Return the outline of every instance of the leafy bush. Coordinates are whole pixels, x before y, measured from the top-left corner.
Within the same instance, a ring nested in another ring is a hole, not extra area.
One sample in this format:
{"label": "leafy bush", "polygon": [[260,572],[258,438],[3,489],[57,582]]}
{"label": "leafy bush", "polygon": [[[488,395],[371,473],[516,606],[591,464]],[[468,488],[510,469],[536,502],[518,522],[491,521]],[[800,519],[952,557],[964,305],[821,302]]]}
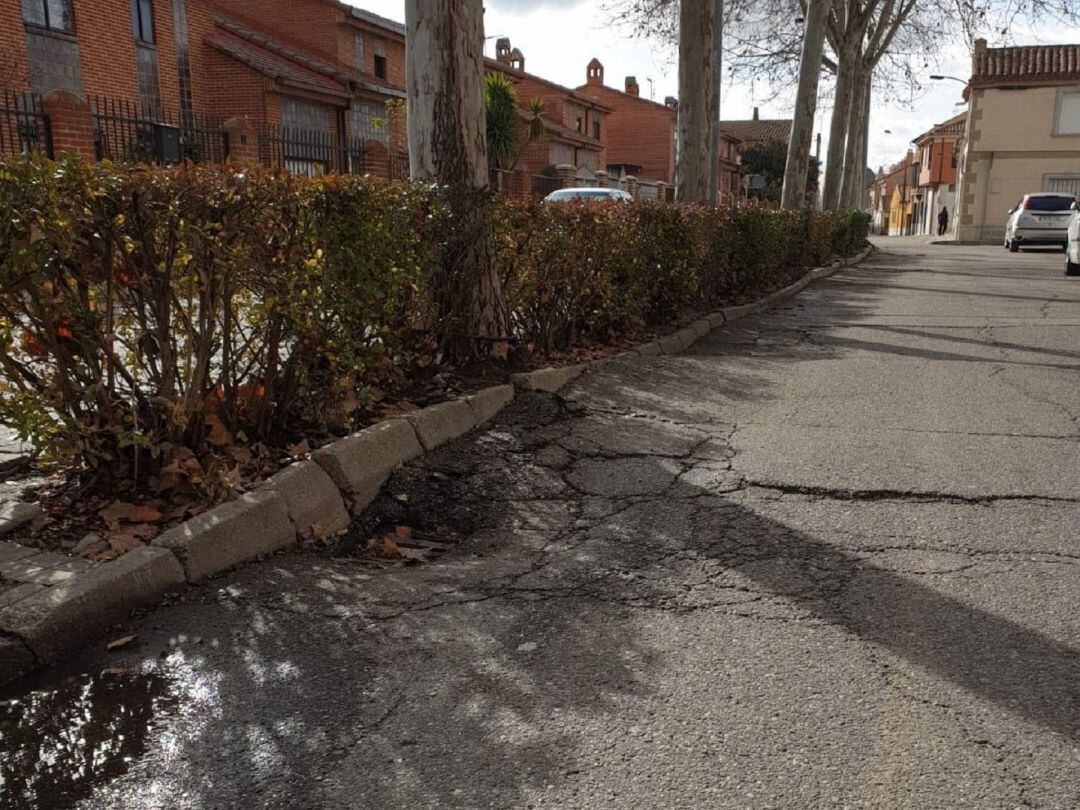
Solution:
{"label": "leafy bush", "polygon": [[[235,485],[236,456],[260,446],[283,447],[307,435],[347,432],[374,388],[393,389],[418,369],[439,367],[438,337],[446,325],[444,251],[454,225],[437,188],[358,177],[301,178],[254,169],[186,166],[165,169],[19,157],[0,166],[0,423],[12,426],[46,455],[74,461],[94,480],[112,487],[160,488],[179,477],[210,501],[225,498]],[[499,199],[492,204],[494,257],[504,290],[510,341],[543,356],[586,343],[607,343],[671,321],[686,311],[779,287],[811,266],[863,246],[869,223],[866,216],[654,204],[578,203],[566,205]]]}

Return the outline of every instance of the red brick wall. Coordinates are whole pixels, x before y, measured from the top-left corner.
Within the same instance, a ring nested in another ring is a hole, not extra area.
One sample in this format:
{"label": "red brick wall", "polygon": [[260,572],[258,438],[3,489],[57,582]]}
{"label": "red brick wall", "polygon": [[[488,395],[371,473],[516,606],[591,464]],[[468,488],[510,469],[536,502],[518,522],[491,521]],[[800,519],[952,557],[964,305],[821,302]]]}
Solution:
{"label": "red brick wall", "polygon": [[[78,38],[83,85],[89,97],[100,94],[136,102],[139,98],[136,71],[136,42],[132,31],[129,1],[123,0],[99,0],[95,2],[74,2],[76,37]],[[162,101],[167,108],[176,110],[179,100],[171,2],[167,0],[155,0],[153,7],[159,83]]]}
{"label": "red brick wall", "polygon": [[521,135],[522,141],[525,145],[519,157],[519,162],[525,166],[529,174],[540,174],[546,168],[553,164],[550,155],[550,136],[546,133],[531,141],[527,141],[524,131]]}
{"label": "red brick wall", "polygon": [[642,179],[659,180],[670,183],[674,180],[675,111],[662,105],[630,95],[603,85],[591,84],[578,88],[578,92],[616,109],[606,116],[606,133],[604,137],[607,164],[635,164],[641,166],[640,175]]}
{"label": "red brick wall", "polygon": [[321,0],[216,0],[217,4],[223,9],[245,21],[249,20],[256,21],[263,27],[273,28],[285,35],[281,38],[304,43],[321,51],[319,55],[332,61],[338,58],[338,27],[345,17],[342,10]]}
{"label": "red brick wall", "polygon": [[0,0],[0,72],[0,84],[6,84],[11,89],[22,91],[29,87],[29,68],[27,60],[24,27],[22,23],[22,16],[20,0]]}
{"label": "red brick wall", "polygon": [[266,98],[267,81],[262,75],[222,53],[204,45],[205,49],[200,58],[201,78],[193,78],[193,82],[202,88],[202,100],[203,110],[212,117],[222,119],[238,116],[247,116],[257,122],[279,122],[280,118],[268,117]]}
{"label": "red brick wall", "polygon": [[[136,45],[131,26],[130,7],[127,0],[74,1],[75,35],[78,42],[81,78],[84,90],[89,98],[99,94],[134,102],[139,100],[136,72]],[[154,0],[154,23],[158,65],[158,78],[162,101],[167,107],[177,108],[179,98],[171,0]],[[18,87],[25,88],[29,75],[26,53],[26,37],[19,0],[0,0],[0,66],[10,61],[14,64]]]}

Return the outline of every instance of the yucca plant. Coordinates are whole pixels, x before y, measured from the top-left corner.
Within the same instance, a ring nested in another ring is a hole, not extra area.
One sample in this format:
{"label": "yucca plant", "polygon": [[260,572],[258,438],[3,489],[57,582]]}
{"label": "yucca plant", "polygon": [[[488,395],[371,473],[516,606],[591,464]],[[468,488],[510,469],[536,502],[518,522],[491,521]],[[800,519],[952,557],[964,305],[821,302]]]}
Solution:
{"label": "yucca plant", "polygon": [[503,74],[491,73],[486,76],[485,95],[486,134],[489,162],[494,168],[511,169],[516,161],[518,153],[519,136],[518,119],[518,101],[515,87]]}

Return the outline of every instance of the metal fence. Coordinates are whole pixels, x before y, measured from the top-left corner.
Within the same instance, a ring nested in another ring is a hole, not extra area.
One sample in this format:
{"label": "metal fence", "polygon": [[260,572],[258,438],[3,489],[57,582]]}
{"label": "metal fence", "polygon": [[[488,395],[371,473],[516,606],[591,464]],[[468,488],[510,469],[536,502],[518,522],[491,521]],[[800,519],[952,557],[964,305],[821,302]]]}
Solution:
{"label": "metal fence", "polygon": [[315,176],[330,173],[374,174],[387,176],[391,179],[407,179],[409,174],[408,155],[387,152],[381,143],[372,142],[360,137],[353,137],[342,143],[335,132],[268,125],[259,128],[258,158],[261,163],[275,169],[283,169],[298,175]]}
{"label": "metal fence", "polygon": [[531,194],[542,197],[554,191],[562,188],[562,181],[557,177],[545,175],[531,175],[530,190]]}
{"label": "metal fence", "polygon": [[220,121],[192,113],[179,114],[160,106],[153,106],[99,96],[93,100],[93,121],[95,153],[98,160],[104,159],[127,162],[177,163],[182,161],[222,163],[228,155],[228,140]]}
{"label": "metal fence", "polygon": [[0,89],[0,158],[31,152],[40,152],[50,157],[52,156],[51,134],[47,117],[42,110],[40,96],[32,93],[20,93],[7,89]]}

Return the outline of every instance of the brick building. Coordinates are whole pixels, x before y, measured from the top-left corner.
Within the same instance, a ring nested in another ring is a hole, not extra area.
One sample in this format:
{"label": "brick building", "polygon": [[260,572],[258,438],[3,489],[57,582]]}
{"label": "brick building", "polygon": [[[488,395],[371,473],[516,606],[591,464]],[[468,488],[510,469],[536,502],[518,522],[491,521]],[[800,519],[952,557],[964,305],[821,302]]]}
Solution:
{"label": "brick building", "polygon": [[[95,158],[177,160],[253,160],[303,173],[344,170],[399,176],[405,174],[405,26],[336,0],[0,0],[0,155],[43,146],[51,129],[54,151],[73,151]],[[522,191],[607,182],[604,173],[609,166],[617,176],[641,174],[641,196],[658,196],[674,178],[674,109],[622,92],[603,87],[601,65],[585,87],[576,91],[527,72],[523,53],[501,39],[486,67],[507,77],[518,90],[523,133],[535,117],[526,109],[535,98],[544,102],[537,134],[524,140],[516,174],[524,179]],[[725,137],[722,190],[738,189],[739,172],[734,138]],[[609,129],[612,116],[621,104],[624,121],[652,114],[645,138],[636,136],[633,126]]]}
{"label": "brick building", "polygon": [[[348,115],[350,132],[362,131],[384,109],[387,99],[404,98],[405,76],[405,30],[402,24],[336,0],[216,0],[232,15],[244,15],[276,30],[287,30],[290,37],[352,77],[352,102]],[[562,182],[589,182],[604,165],[604,141],[606,105],[525,71],[525,57],[505,39],[496,43],[496,59],[485,59],[487,70],[501,72],[515,85],[522,106],[535,97],[544,100],[540,137],[525,144],[519,162],[524,173],[555,178],[562,166]],[[404,150],[404,114],[390,127],[391,149],[397,144]],[[531,116],[521,109],[523,126]]]}
{"label": "brick building", "polygon": [[739,151],[743,151],[757,144],[768,141],[779,141],[787,144],[790,140],[792,124],[792,119],[760,119],[759,114],[759,107],[754,107],[752,118],[739,120],[721,120],[721,128],[739,141]]}
{"label": "brick building", "polygon": [[956,193],[958,158],[958,144],[963,135],[967,116],[965,112],[933,127],[915,138],[913,142],[916,148],[919,171],[916,193],[916,233],[937,234],[937,215],[944,207],[948,211],[950,229],[956,225]]}
{"label": "brick building", "polygon": [[541,99],[543,103],[541,136],[525,144],[519,161],[526,170],[534,174],[556,174],[561,166],[563,173],[573,166],[576,182],[593,185],[599,171],[605,169],[606,159],[607,116],[613,111],[608,104],[525,71],[525,59],[520,50],[511,47],[509,39],[501,38],[496,42],[496,59],[486,59],[487,70],[500,72],[515,85],[520,103],[524,105],[533,99]]}
{"label": "brick building", "polygon": [[976,40],[972,60],[972,75],[963,93],[969,104],[960,165],[955,238],[965,241],[1002,242],[1009,214],[1026,193],[1043,192],[1080,195],[1080,44],[991,48],[982,39]]}
{"label": "brick building", "polygon": [[[607,124],[606,147],[607,173],[612,177],[634,176],[641,180],[652,180],[672,185],[675,181],[675,148],[678,104],[676,98],[668,97],[663,104],[641,97],[638,82],[634,76],[626,77],[623,91],[604,84],[604,66],[595,57],[586,67],[586,83],[575,92],[603,102],[611,108]],[[722,195],[740,196],[742,171],[738,153],[739,139],[721,128],[719,163],[719,190]]]}
{"label": "brick building", "polygon": [[[71,0],[0,0],[0,133],[0,155],[40,145],[47,115],[55,151],[74,151],[91,157],[177,159],[252,159],[310,174],[333,168],[370,171],[380,174],[403,174],[404,120],[388,103],[405,100],[403,30],[396,40],[381,33],[389,22],[336,2],[297,0],[261,4],[203,0],[138,0],[75,3]],[[323,12],[333,37],[314,44],[296,35],[295,29],[319,20],[316,10]]]}

